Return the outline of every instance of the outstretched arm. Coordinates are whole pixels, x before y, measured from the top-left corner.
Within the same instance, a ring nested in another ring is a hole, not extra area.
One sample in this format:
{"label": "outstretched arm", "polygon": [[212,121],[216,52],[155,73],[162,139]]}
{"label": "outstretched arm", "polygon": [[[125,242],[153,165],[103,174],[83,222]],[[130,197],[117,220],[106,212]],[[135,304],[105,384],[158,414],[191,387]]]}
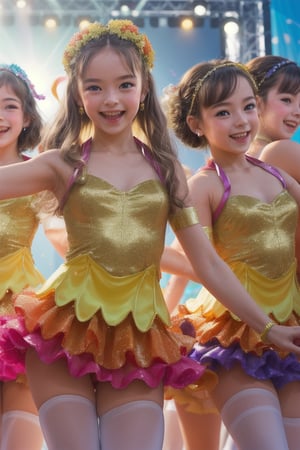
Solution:
{"label": "outstretched arm", "polygon": [[[268,316],[261,309],[247,292],[228,266],[218,255],[202,229],[201,225],[194,225],[177,231],[177,236],[185,252],[189,258],[200,281],[222,304],[261,335],[270,321]],[[290,327],[275,325],[268,331],[268,339],[278,347],[290,352],[294,352],[300,356],[300,347],[295,344],[300,337],[300,327]]]}

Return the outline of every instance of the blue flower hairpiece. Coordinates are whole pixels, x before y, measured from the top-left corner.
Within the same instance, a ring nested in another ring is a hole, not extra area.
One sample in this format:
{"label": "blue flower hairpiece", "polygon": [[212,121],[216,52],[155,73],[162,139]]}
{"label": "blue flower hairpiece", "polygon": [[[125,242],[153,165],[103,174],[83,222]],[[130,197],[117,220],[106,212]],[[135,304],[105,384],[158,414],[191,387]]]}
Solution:
{"label": "blue flower hairpiece", "polygon": [[284,66],[291,64],[297,65],[296,64],[296,63],[290,60],[284,60],[274,65],[267,71],[262,79],[258,85],[259,87],[276,72],[281,68]]}
{"label": "blue flower hairpiece", "polygon": [[17,77],[21,79],[26,85],[34,98],[41,100],[45,99],[45,96],[37,93],[34,86],[29,79],[26,73],[21,67],[16,64],[9,64],[11,65],[5,64],[0,64],[0,71],[8,71],[15,75]]}

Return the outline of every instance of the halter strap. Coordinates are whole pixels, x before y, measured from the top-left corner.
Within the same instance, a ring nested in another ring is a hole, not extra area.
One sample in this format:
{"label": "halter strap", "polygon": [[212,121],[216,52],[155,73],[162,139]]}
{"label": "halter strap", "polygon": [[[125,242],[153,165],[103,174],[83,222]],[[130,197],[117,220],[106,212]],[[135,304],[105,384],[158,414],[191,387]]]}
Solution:
{"label": "halter strap", "polygon": [[[162,173],[161,168],[159,164],[153,157],[151,150],[143,143],[138,138],[134,137],[135,142],[140,148],[143,155],[151,165],[157,174],[161,182],[165,185],[165,180]],[[60,211],[62,211],[64,207],[70,191],[82,168],[84,164],[83,163],[74,169],[68,183],[67,188],[65,192],[59,207]],[[82,144],[82,159],[86,165],[87,161],[88,162],[91,150],[92,138],[90,138]]]}
{"label": "halter strap", "polygon": [[[224,187],[224,191],[221,199],[215,211],[213,212],[212,217],[213,223],[215,223],[224,207],[230,195],[231,189],[230,179],[229,178],[221,167],[212,159],[210,159],[207,164],[202,170],[207,169],[211,170],[215,170],[221,181]],[[287,187],[285,179],[282,176],[278,169],[270,165],[265,162],[245,154],[246,159],[252,164],[260,167],[264,170],[276,177],[281,183],[284,189]]]}
{"label": "halter strap", "polygon": [[[68,197],[70,191],[79,173],[82,170],[83,164],[82,162],[79,166],[74,169],[70,178],[68,182],[67,188],[64,194],[61,202],[59,206],[60,211],[62,211],[64,207]],[[82,144],[82,159],[86,164],[88,161],[91,149],[92,138],[90,138]]]}
{"label": "halter strap", "polygon": [[147,146],[141,141],[138,138],[134,137],[134,139],[137,144],[141,149],[142,154],[151,165],[157,174],[162,184],[165,184],[165,179],[162,173],[161,167],[158,162],[154,159],[153,154],[148,146]]}

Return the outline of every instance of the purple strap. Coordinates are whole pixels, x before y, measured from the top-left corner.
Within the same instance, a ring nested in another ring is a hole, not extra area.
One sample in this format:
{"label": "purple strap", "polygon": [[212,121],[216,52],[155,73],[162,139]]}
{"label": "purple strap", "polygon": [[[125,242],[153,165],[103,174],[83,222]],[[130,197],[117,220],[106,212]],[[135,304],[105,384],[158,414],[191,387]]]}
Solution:
{"label": "purple strap", "polygon": [[[135,136],[134,139],[137,144],[141,149],[143,155],[151,165],[154,169],[158,176],[163,185],[165,182],[164,178],[162,174],[160,165],[153,157],[153,155],[150,149],[138,139]],[[75,168],[69,180],[66,191],[64,195],[60,204],[60,210],[62,211],[65,204],[70,191],[80,171],[82,170],[83,164]],[[88,162],[91,149],[92,137],[82,144],[82,160],[86,163]]]}
{"label": "purple strap", "polygon": [[[82,171],[83,164],[81,164],[81,165],[75,168],[69,180],[67,187],[66,192],[65,192],[59,207],[60,211],[62,211],[65,205],[68,196],[71,189],[80,171],[81,169]],[[85,163],[87,163],[89,158],[91,148],[92,138],[91,138],[82,144],[82,158]]]}
{"label": "purple strap", "polygon": [[135,142],[136,142],[141,149],[143,155],[151,165],[157,174],[160,180],[164,185],[165,183],[165,179],[162,173],[161,168],[158,162],[153,158],[153,154],[148,146],[141,142],[138,138],[134,137]]}
{"label": "purple strap", "polygon": [[[220,202],[218,206],[214,212],[213,211],[212,217],[213,223],[215,223],[226,203],[231,192],[231,188],[230,181],[223,169],[212,159],[210,159],[207,164],[203,169],[215,170],[220,179],[222,183],[224,188],[224,192]],[[286,181],[282,176],[278,169],[270,165],[265,162],[245,154],[246,159],[251,163],[262,168],[264,170],[270,173],[276,177],[281,182],[284,189],[286,189]]]}

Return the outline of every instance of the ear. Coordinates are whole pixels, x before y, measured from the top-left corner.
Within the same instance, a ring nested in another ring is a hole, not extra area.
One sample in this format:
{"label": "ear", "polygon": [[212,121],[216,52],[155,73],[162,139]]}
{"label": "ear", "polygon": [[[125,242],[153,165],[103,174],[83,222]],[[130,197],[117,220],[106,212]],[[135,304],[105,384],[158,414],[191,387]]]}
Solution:
{"label": "ear", "polygon": [[261,97],[257,96],[256,97],[256,103],[258,116],[260,114],[262,114],[264,107],[264,101]]}
{"label": "ear", "polygon": [[31,123],[31,119],[29,118],[24,117],[23,124],[23,128],[25,128],[29,127],[29,126]]}
{"label": "ear", "polygon": [[146,97],[148,93],[148,89],[146,89],[142,91],[141,94],[140,103],[144,102]]}
{"label": "ear", "polygon": [[201,120],[194,116],[190,115],[186,117],[186,122],[191,131],[199,137],[204,135],[201,125]]}

